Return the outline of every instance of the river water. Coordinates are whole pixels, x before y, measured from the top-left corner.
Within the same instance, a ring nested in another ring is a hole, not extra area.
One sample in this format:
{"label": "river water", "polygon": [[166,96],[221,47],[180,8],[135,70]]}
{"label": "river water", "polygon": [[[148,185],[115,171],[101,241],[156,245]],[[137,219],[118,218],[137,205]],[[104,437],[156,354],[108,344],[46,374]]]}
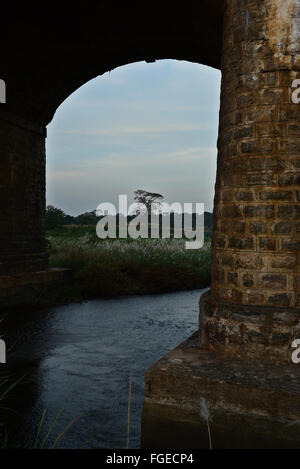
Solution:
{"label": "river water", "polygon": [[144,374],[147,369],[169,351],[197,330],[199,299],[204,289],[167,294],[129,297],[109,300],[97,300],[55,307],[35,314],[26,314],[17,330],[11,326],[11,334],[18,339],[6,358],[18,374],[27,373],[19,387],[23,396],[18,396],[18,404],[22,417],[18,423],[19,437],[33,439],[44,411],[46,415],[41,432],[44,436],[58,413],[61,412],[54,429],[45,446],[49,448],[62,431],[64,435],[55,442],[56,448],[126,448],[127,433],[129,378],[131,374],[130,448],[138,448],[140,444],[141,417],[144,395]]}

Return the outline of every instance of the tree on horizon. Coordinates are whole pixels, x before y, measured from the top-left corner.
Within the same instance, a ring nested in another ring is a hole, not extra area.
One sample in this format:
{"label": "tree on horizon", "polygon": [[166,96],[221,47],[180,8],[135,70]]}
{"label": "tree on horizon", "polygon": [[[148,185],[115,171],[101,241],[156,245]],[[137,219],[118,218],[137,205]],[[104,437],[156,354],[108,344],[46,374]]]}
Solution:
{"label": "tree on horizon", "polygon": [[149,215],[153,210],[153,209],[161,207],[161,203],[164,198],[164,196],[158,193],[150,192],[145,190],[139,189],[135,191],[134,192],[134,200],[136,201],[137,205],[141,207],[141,210],[143,205],[146,206]]}

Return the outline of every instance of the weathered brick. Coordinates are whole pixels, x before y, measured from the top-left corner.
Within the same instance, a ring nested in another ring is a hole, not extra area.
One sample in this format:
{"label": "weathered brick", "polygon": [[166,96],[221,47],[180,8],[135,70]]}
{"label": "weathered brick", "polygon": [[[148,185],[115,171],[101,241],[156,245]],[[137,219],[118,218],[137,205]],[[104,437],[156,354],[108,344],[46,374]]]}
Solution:
{"label": "weathered brick", "polygon": [[237,191],[235,194],[236,200],[239,201],[252,201],[254,200],[254,196],[252,192],[248,191]]}
{"label": "weathered brick", "polygon": [[295,184],[299,184],[300,178],[293,173],[286,173],[280,175],[278,180],[278,184],[281,186],[290,186]]}
{"label": "weathered brick", "polygon": [[214,280],[218,282],[224,282],[225,278],[225,273],[224,269],[218,268],[220,269],[216,269],[214,273]]}
{"label": "weathered brick", "polygon": [[249,304],[258,305],[263,304],[264,302],[264,296],[262,293],[258,293],[252,292],[247,295],[247,299]]}
{"label": "weathered brick", "polygon": [[265,83],[268,88],[273,87],[279,86],[279,74],[275,72],[270,72],[265,74]]}
{"label": "weathered brick", "polygon": [[290,161],[292,168],[296,169],[300,169],[300,158],[291,158]]}
{"label": "weathered brick", "polygon": [[237,105],[239,109],[246,107],[250,107],[254,102],[253,93],[251,92],[246,92],[248,93],[244,93],[237,96]]}
{"label": "weathered brick", "polygon": [[274,158],[269,158],[267,159],[265,164],[266,170],[280,171],[281,170],[285,169],[287,166],[287,162],[280,158],[276,157]]}
{"label": "weathered brick", "polygon": [[252,238],[237,238],[233,237],[229,239],[229,248],[235,248],[239,250],[250,250],[254,249],[254,242]]}
{"label": "weathered brick", "polygon": [[250,171],[262,171],[265,167],[265,160],[264,160],[260,158],[249,158],[248,161],[248,166]]}
{"label": "weathered brick", "polygon": [[295,287],[296,291],[300,292],[300,275],[296,275],[294,279]]}
{"label": "weathered brick", "polygon": [[248,184],[251,185],[271,186],[271,185],[275,184],[273,174],[248,174]]}
{"label": "weathered brick", "polygon": [[254,275],[252,274],[246,273],[248,274],[244,274],[242,280],[244,288],[245,287],[249,288],[253,287],[255,282]]}
{"label": "weathered brick", "polygon": [[236,205],[232,205],[224,207],[223,211],[223,215],[224,217],[235,218],[242,217],[242,210],[240,206]]}
{"label": "weathered brick", "polygon": [[236,259],[236,264],[237,268],[249,270],[260,270],[263,264],[263,260],[261,256],[260,255],[250,254],[246,254],[242,255],[238,255]]}
{"label": "weathered brick", "polygon": [[273,121],[274,122],[257,124],[256,128],[257,136],[258,137],[276,137],[285,136],[286,132],[285,131],[285,127],[283,124],[277,123]]}
{"label": "weathered brick", "polygon": [[223,237],[219,237],[215,239],[215,241],[216,247],[220,248],[224,248],[226,245],[226,239]]}
{"label": "weathered brick", "polygon": [[280,106],[279,114],[279,118],[281,121],[300,120],[300,111],[299,106],[298,106],[294,104],[286,104]]}
{"label": "weathered brick", "polygon": [[270,289],[283,289],[286,287],[287,283],[287,279],[285,275],[267,274],[263,274],[265,275],[262,275],[261,279],[263,286],[264,287]]}
{"label": "weathered brick", "polygon": [[278,333],[272,333],[271,340],[272,345],[277,346],[282,345],[280,346],[284,345],[288,346],[290,342],[292,336],[290,332],[286,333],[282,332]]}
{"label": "weathered brick", "polygon": [[234,273],[230,272],[228,274],[228,283],[233,284],[237,286],[238,284],[238,275],[235,271]]}
{"label": "weathered brick", "polygon": [[271,261],[271,268],[276,269],[293,269],[296,267],[297,263],[297,257],[295,256],[280,256],[282,257],[272,258]]}
{"label": "weathered brick", "polygon": [[225,202],[232,202],[233,200],[233,194],[232,190],[224,190],[222,200]]}
{"label": "weathered brick", "polygon": [[293,192],[289,191],[284,191],[268,192],[264,191],[260,193],[260,199],[265,201],[269,200],[291,201],[293,198]]}
{"label": "weathered brick", "polygon": [[278,216],[281,218],[300,219],[300,205],[280,205],[278,208]]}
{"label": "weathered brick", "polygon": [[244,234],[246,229],[246,223],[243,221],[236,221],[233,223],[231,223],[231,231],[235,233]]}
{"label": "weathered brick", "polygon": [[247,159],[243,158],[239,158],[238,160],[235,160],[233,166],[235,174],[236,173],[245,173],[245,172],[247,169],[248,164]]}
{"label": "weathered brick", "polygon": [[265,251],[275,251],[276,249],[276,239],[272,238],[259,238],[259,246],[260,250]]}
{"label": "weathered brick", "polygon": [[250,232],[253,234],[263,234],[267,232],[267,227],[266,223],[262,222],[257,222],[255,223],[251,223],[250,226]]}
{"label": "weathered brick", "polygon": [[279,222],[274,225],[273,230],[275,234],[287,234],[291,233],[293,226],[292,222]]}
{"label": "weathered brick", "polygon": [[265,88],[259,93],[258,98],[258,102],[261,104],[269,104],[273,105],[275,103],[287,103],[288,101],[288,96],[285,89],[284,88],[274,89]]}
{"label": "weathered brick", "polygon": [[237,304],[242,302],[243,298],[243,292],[237,289],[232,289],[230,293],[230,297],[232,302]]}
{"label": "weathered brick", "polygon": [[288,136],[292,136],[299,137],[300,133],[300,125],[297,123],[292,123],[288,124]]}
{"label": "weathered brick", "polygon": [[222,264],[225,266],[233,266],[234,264],[234,258],[232,254],[233,253],[229,253],[227,254],[225,253],[222,257]]}
{"label": "weathered brick", "polygon": [[286,293],[281,293],[279,294],[271,295],[269,298],[268,302],[271,304],[279,306],[289,306],[291,301],[291,295]]}
{"label": "weathered brick", "polygon": [[280,141],[280,146],[279,150],[285,154],[290,153],[296,154],[300,153],[300,140],[299,142],[290,140],[291,141]]}
{"label": "weathered brick", "polygon": [[244,216],[248,218],[273,218],[274,216],[274,206],[265,206],[259,205],[261,206],[246,206],[244,209]]}
{"label": "weathered brick", "polygon": [[288,239],[283,239],[282,242],[282,250],[289,251],[300,251],[300,240]]}
{"label": "weathered brick", "polygon": [[232,158],[236,156],[237,154],[237,144],[232,142],[228,144],[226,148],[227,157],[230,158]]}
{"label": "weathered brick", "polygon": [[[253,108],[252,109],[247,111],[246,117],[246,121],[247,123],[254,122],[258,123],[261,122],[274,122],[277,118],[277,106],[273,104],[274,105],[266,106],[261,106]],[[284,109],[282,109],[282,116],[280,117],[285,117],[286,113],[285,115]],[[300,117],[300,113],[299,111],[299,115]],[[286,119],[282,119],[280,120],[284,120]]]}
{"label": "weathered brick", "polygon": [[271,153],[275,148],[275,144],[273,140],[269,140],[265,139],[266,140],[256,140],[246,141],[241,143],[241,153],[245,153],[246,154],[251,153],[262,154]]}
{"label": "weathered brick", "polygon": [[253,136],[253,128],[252,126],[249,126],[241,128],[237,130],[236,130],[234,134],[234,138],[237,140]]}

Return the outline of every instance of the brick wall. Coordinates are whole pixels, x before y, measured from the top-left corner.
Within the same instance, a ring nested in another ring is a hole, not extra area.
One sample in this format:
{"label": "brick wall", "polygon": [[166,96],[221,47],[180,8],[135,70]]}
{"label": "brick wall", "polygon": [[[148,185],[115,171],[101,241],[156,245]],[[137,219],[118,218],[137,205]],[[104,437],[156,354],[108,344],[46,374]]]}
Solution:
{"label": "brick wall", "polygon": [[45,133],[42,129],[26,122],[22,119],[11,116],[1,110],[0,117],[0,209],[1,213],[0,222],[0,276],[37,270],[42,270],[47,267],[48,263],[45,246],[44,231],[45,191]]}
{"label": "brick wall", "polygon": [[215,216],[214,247],[212,267],[212,297],[218,301],[249,305],[264,305],[300,307],[300,105],[293,104],[291,97],[293,79],[300,78],[299,41],[298,29],[300,15],[299,0],[226,0],[222,72],[222,98],[220,116],[218,167],[215,202]]}

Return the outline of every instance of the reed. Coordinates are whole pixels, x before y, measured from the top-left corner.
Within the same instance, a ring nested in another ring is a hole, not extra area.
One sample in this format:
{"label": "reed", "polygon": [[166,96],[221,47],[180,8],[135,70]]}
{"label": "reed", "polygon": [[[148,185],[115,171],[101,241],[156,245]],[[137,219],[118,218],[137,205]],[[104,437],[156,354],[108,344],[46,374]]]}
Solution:
{"label": "reed", "polygon": [[51,244],[50,261],[52,267],[64,267],[72,269],[74,278],[73,294],[83,298],[115,297],[124,295],[160,293],[201,288],[208,286],[210,282],[210,259],[211,249],[210,242],[205,243],[204,247],[199,250],[186,250],[184,240],[171,239],[101,240],[95,242],[88,234],[80,238],[75,239],[54,237],[48,239]]}
{"label": "reed", "polygon": [[201,397],[200,400],[200,415],[202,419],[206,422],[207,426],[209,443],[209,448],[213,450],[211,434],[210,421],[212,417],[211,411],[209,409],[207,405],[206,400],[204,397]]}

